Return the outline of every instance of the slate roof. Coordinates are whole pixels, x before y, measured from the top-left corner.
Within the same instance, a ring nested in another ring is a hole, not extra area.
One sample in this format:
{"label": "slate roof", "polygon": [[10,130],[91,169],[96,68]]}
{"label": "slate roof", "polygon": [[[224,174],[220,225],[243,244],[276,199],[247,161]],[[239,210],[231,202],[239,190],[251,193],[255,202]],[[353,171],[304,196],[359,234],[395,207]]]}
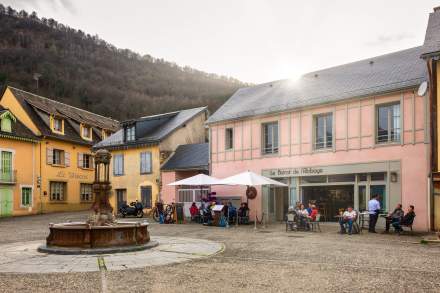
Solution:
{"label": "slate roof", "polygon": [[438,8],[434,8],[434,12],[430,13],[426,32],[425,37],[424,45],[423,46],[424,48],[422,56],[431,55],[440,55],[440,7],[436,7]]}
{"label": "slate roof", "polygon": [[[113,119],[106,117],[53,100],[28,92],[9,86],[8,87],[30,117],[42,134],[44,136],[80,144],[92,145],[101,140],[101,130],[105,129],[113,132],[119,129],[119,122]],[[50,128],[50,115],[55,115],[64,119],[64,135],[53,133]],[[80,132],[80,124],[82,123],[91,126],[93,130],[93,142],[82,139]]]}
{"label": "slate roof", "polygon": [[[11,128],[12,132],[5,132],[0,130],[0,137],[15,138],[23,139],[28,140],[35,141],[39,140],[39,138],[33,134],[33,132],[24,125],[21,121],[16,118],[16,122],[12,122]],[[5,113],[3,112],[9,111],[0,105],[0,114]]]}
{"label": "slate roof", "polygon": [[161,170],[171,171],[184,170],[208,170],[209,156],[209,143],[202,143],[200,144],[192,144],[180,145],[165,164],[161,168]]}
{"label": "slate roof", "polygon": [[200,108],[195,108],[178,111],[156,115],[148,116],[137,119],[122,122],[123,127],[135,124],[136,126],[136,140],[132,142],[124,142],[124,132],[122,128],[106,139],[94,145],[94,149],[103,148],[115,148],[123,146],[134,146],[146,144],[157,144],[169,135],[199,114],[203,112],[207,112],[207,107],[198,107]]}
{"label": "slate roof", "polygon": [[423,52],[423,47],[416,47],[343,65],[304,74],[297,81],[289,80],[281,80],[239,89],[208,119],[207,124],[226,120],[230,120],[264,114],[273,113],[305,107],[335,102],[351,98],[361,97],[415,87],[427,79],[426,63],[420,57]]}

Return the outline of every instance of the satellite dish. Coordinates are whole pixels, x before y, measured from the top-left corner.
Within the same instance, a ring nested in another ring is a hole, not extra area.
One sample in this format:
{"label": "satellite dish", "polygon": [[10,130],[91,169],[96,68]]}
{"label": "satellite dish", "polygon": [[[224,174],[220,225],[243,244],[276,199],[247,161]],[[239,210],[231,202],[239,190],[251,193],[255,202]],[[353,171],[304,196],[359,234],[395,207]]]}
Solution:
{"label": "satellite dish", "polygon": [[427,81],[423,81],[420,85],[418,89],[418,96],[424,96],[426,93],[428,88],[428,84]]}

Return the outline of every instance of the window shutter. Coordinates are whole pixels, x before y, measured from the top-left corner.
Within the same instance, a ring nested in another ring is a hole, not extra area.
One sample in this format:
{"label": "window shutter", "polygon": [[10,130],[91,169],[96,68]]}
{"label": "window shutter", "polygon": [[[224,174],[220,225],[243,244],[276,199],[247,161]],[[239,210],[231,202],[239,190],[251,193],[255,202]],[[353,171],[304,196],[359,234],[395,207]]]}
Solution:
{"label": "window shutter", "polygon": [[77,156],[77,163],[79,168],[82,168],[83,166],[83,155],[82,153],[78,153]]}
{"label": "window shutter", "polygon": [[64,152],[64,165],[67,167],[71,166],[70,165],[70,153],[68,152]]}
{"label": "window shutter", "polygon": [[144,154],[142,151],[140,154],[140,171],[141,175],[143,173],[145,173],[145,169]]}
{"label": "window shutter", "polygon": [[48,165],[52,165],[53,163],[53,149],[51,148],[47,148],[46,151],[47,155],[46,158],[46,162]]}
{"label": "window shutter", "polygon": [[117,171],[116,173],[117,167],[117,156],[116,154],[113,158],[113,174],[116,175],[117,175]]}
{"label": "window shutter", "polygon": [[95,168],[94,160],[94,158],[92,155],[90,159],[90,165],[91,163],[90,168],[93,169]]}
{"label": "window shutter", "polygon": [[120,174],[123,175],[124,173],[124,157],[125,156],[121,155],[121,159],[120,170]]}

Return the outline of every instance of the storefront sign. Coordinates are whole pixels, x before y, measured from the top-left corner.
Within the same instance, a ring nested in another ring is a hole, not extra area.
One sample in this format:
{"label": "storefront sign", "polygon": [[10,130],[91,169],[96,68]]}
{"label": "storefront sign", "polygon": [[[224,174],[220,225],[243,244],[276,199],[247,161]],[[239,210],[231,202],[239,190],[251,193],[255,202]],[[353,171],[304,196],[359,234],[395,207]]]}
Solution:
{"label": "storefront sign", "polygon": [[308,167],[304,168],[297,168],[277,169],[268,170],[268,171],[267,175],[271,177],[280,177],[301,176],[306,176],[321,175],[325,172],[323,168],[317,168]]}
{"label": "storefront sign", "polygon": [[56,177],[63,178],[71,179],[82,180],[88,180],[88,176],[86,175],[82,175],[74,172],[70,172],[60,171],[56,174]]}

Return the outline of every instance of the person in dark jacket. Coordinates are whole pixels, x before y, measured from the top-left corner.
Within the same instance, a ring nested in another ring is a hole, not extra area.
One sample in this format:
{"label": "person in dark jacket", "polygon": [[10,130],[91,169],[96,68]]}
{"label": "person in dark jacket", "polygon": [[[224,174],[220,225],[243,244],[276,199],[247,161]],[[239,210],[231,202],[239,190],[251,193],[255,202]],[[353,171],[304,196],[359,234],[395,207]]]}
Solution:
{"label": "person in dark jacket", "polygon": [[408,207],[408,212],[405,214],[399,222],[396,222],[392,223],[392,224],[396,231],[397,232],[399,233],[403,231],[402,226],[407,226],[412,225],[415,217],[414,206],[412,205],[410,205],[409,209]]}
{"label": "person in dark jacket", "polygon": [[402,208],[402,204],[398,203],[396,207],[393,212],[388,215],[385,219],[386,219],[386,223],[385,232],[388,233],[390,228],[390,225],[395,222],[400,222],[402,219],[404,215],[404,212]]}

